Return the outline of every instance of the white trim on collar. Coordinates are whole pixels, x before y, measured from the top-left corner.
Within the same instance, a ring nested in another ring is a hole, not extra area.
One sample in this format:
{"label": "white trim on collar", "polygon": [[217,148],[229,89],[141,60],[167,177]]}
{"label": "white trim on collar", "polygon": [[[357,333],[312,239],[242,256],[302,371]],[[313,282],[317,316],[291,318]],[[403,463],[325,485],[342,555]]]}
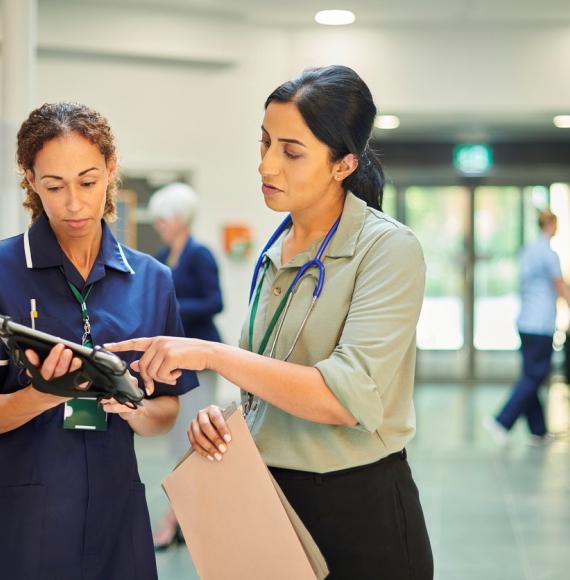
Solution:
{"label": "white trim on collar", "polygon": [[29,269],[33,268],[33,264],[32,260],[30,244],[29,237],[29,229],[25,229],[27,230],[24,233],[24,248],[26,261],[26,265]]}
{"label": "white trim on collar", "polygon": [[122,248],[120,244],[120,243],[117,242],[117,246],[123,262],[131,274],[135,274],[134,270],[132,268],[127,260],[125,256]]}
{"label": "white trim on collar", "polygon": [[8,359],[4,360],[0,360],[0,367],[4,366],[8,366],[10,362],[10,360]]}

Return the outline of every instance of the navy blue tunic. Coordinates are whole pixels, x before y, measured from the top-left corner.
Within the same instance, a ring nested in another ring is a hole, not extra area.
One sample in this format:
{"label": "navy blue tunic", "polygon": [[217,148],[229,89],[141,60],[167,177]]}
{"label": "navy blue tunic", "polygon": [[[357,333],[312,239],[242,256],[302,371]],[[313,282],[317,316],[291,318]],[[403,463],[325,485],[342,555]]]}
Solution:
{"label": "navy blue tunic", "polygon": [[[223,305],[218,273],[218,267],[214,257],[208,248],[190,237],[180,255],[177,264],[171,269],[180,309],[181,318],[186,336],[206,340],[220,342],[221,338],[217,329],[213,322],[214,315],[222,311]],[[170,252],[169,248],[163,248],[156,256],[162,263],[166,264]]]}
{"label": "navy blue tunic", "polygon": [[[24,425],[0,436],[0,576],[12,580],[155,580],[157,575],[148,511],[134,451],[133,432],[127,422],[113,414],[108,414],[108,431],[100,432],[63,429],[63,404],[41,414]],[[183,334],[170,271],[153,258],[119,244],[104,222],[101,250],[86,282],[62,252],[46,217],[42,215],[26,233],[0,242],[0,312],[23,324],[30,325],[30,300],[35,298],[39,315],[35,328],[81,343],[82,323],[80,308],[66,282],[66,277],[81,289],[87,284],[95,284],[87,300],[94,344],[145,336]],[[0,345],[0,394],[15,392],[30,383],[9,360],[5,349]],[[158,385],[154,396],[183,394],[198,384],[194,373],[184,373],[176,386]],[[126,353],[123,358],[130,362],[138,357],[135,353]]]}

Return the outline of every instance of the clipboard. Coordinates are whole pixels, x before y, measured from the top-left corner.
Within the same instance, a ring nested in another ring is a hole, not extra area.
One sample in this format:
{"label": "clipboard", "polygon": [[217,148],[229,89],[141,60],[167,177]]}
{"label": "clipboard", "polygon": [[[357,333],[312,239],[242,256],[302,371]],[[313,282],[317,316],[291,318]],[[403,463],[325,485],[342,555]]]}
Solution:
{"label": "clipboard", "polygon": [[327,565],[318,547],[263,462],[243,417],[241,409],[234,404],[223,412],[232,435],[232,440],[221,462],[210,462],[191,449],[162,483],[182,530],[188,548],[199,576],[203,580],[322,580],[329,574]]}

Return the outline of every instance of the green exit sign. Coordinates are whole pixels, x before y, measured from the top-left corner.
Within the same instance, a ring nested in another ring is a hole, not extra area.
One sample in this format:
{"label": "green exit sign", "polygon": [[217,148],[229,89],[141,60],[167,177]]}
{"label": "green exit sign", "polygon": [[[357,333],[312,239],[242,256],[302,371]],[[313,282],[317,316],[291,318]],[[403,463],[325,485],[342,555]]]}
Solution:
{"label": "green exit sign", "polygon": [[468,175],[479,175],[487,173],[493,167],[493,150],[489,145],[479,144],[466,144],[456,146],[453,151],[453,164],[456,169],[462,173]]}

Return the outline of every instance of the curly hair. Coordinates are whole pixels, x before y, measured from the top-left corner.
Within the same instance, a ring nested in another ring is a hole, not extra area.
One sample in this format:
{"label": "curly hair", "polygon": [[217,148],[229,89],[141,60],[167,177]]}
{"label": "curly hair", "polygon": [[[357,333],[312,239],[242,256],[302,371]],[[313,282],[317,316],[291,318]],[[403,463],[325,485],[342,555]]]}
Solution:
{"label": "curly hair", "polygon": [[[29,170],[33,173],[35,160],[38,153],[48,141],[75,131],[98,148],[107,162],[117,158],[114,137],[107,119],[97,112],[81,104],[64,102],[58,103],[47,103],[31,112],[20,128],[17,135],[17,149],[16,158],[19,172],[22,177],[21,186],[25,193],[23,206],[30,213],[33,222],[41,215],[44,210],[40,197],[33,189],[27,179],[25,173]],[[116,220],[116,198],[119,186],[118,172],[109,184],[106,193],[106,199],[103,217],[110,222]]]}

